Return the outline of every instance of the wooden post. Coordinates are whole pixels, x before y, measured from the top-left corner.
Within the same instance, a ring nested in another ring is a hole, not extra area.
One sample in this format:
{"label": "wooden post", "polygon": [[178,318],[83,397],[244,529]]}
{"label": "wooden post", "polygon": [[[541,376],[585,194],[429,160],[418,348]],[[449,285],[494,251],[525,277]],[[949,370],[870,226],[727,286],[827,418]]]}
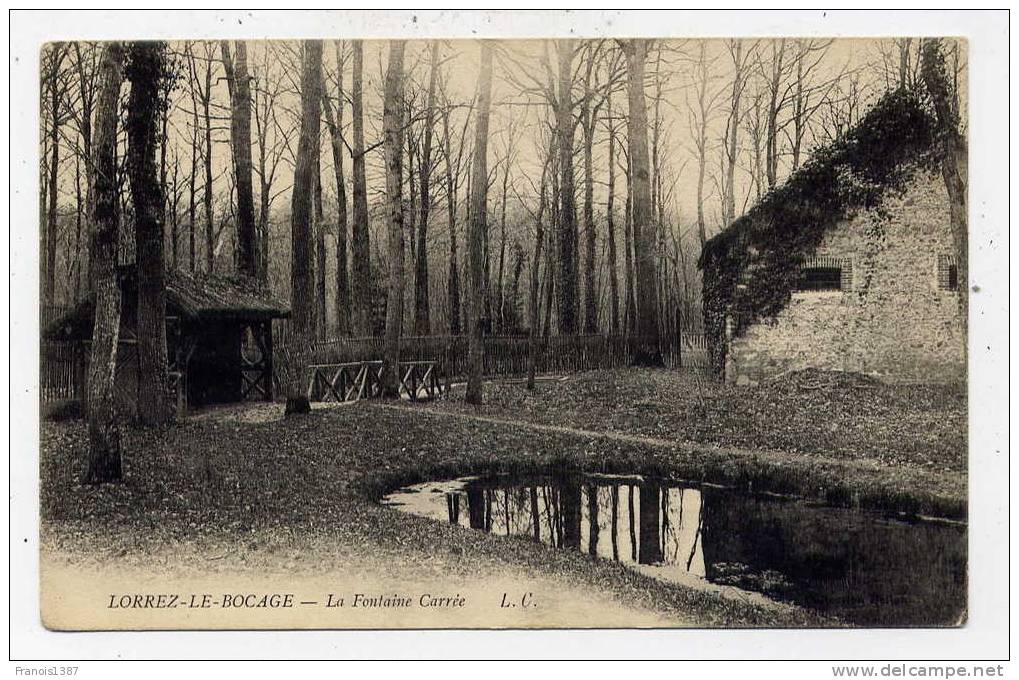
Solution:
{"label": "wooden post", "polygon": [[266,396],[266,401],[273,401],[274,364],[273,355],[273,343],[272,320],[270,319],[263,323],[265,352],[265,362]]}
{"label": "wooden post", "polygon": [[682,368],[683,365],[682,360],[682,312],[681,308],[677,308],[676,317],[676,344],[677,368]]}
{"label": "wooden post", "polygon": [[725,355],[724,357],[722,378],[724,382],[728,382],[732,378],[731,353],[731,342],[734,331],[733,317],[726,313],[724,320],[724,337],[725,335],[724,348]]}
{"label": "wooden post", "polygon": [[447,342],[445,353],[446,357],[444,362],[443,369],[445,384],[445,393],[448,394],[451,386],[451,358],[453,353],[452,350],[452,338],[448,344]]}

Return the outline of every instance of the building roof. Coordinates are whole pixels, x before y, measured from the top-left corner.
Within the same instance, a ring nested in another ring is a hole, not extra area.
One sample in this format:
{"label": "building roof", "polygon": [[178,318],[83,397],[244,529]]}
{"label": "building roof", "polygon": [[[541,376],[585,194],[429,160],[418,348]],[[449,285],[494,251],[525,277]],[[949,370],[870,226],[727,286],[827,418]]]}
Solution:
{"label": "building roof", "polygon": [[917,164],[930,163],[930,155],[935,139],[934,120],[915,94],[906,90],[897,90],[883,96],[855,126],[833,143],[815,150],[808,161],[790,176],[785,183],[772,189],[755,205],[706,243],[700,261],[701,268],[711,258],[738,244],[767,245],[769,240],[777,244],[787,237],[800,238],[799,228],[817,226],[826,229],[836,226],[840,218],[856,209],[876,207],[888,189],[908,178]]}
{"label": "building roof", "polygon": [[[166,273],[166,296],[168,313],[179,315],[192,321],[231,320],[265,320],[290,316],[289,307],[256,281],[248,277],[207,274],[193,274],[176,271]],[[87,339],[92,333],[94,301],[92,295],[55,319],[43,329],[43,334],[47,339],[56,340]],[[125,300],[137,300],[137,284],[135,271],[132,267],[127,269],[121,279],[121,289]]]}
{"label": "building roof", "polygon": [[[714,367],[721,371],[725,352],[725,319],[730,316],[735,322],[734,330],[738,335],[746,326],[761,319],[772,318],[788,304],[804,260],[815,253],[825,234],[857,211],[879,208],[887,195],[903,191],[919,167],[936,167],[936,135],[933,117],[916,93],[903,89],[885,94],[857,124],[831,145],[819,149],[785,183],[769,191],[754,207],[705,244],[698,263],[703,272],[703,302],[706,328]],[[880,229],[881,209],[876,212],[876,229]]]}

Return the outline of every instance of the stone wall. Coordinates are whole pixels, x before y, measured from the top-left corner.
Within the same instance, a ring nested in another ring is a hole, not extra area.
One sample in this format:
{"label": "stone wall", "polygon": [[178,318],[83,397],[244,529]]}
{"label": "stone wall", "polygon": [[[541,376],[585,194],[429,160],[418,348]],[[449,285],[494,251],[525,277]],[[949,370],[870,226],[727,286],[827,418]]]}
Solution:
{"label": "stone wall", "polygon": [[774,319],[754,324],[732,339],[726,361],[726,380],[742,384],[755,384],[764,378],[791,370],[810,368],[854,371],[874,375],[889,381],[951,382],[965,380],[965,340],[957,293],[946,288],[947,277],[945,263],[953,256],[947,192],[939,175],[919,173],[903,195],[886,198],[881,211],[862,211],[829,231],[815,255],[819,258],[841,258],[851,263],[851,276],[844,271],[841,291],[794,292],[789,305]]}

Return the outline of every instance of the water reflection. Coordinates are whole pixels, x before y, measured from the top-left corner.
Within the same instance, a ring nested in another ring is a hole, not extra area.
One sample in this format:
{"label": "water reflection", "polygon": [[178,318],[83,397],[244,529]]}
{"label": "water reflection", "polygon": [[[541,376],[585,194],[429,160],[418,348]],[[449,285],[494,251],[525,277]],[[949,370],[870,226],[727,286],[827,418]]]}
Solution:
{"label": "water reflection", "polygon": [[523,537],[629,565],[670,581],[699,579],[761,593],[816,609],[860,625],[950,625],[958,622],[966,603],[966,532],[964,526],[900,522],[873,514],[739,494],[730,490],[667,483],[635,477],[558,475],[517,478],[497,477],[418,485],[393,494],[383,501],[409,512],[499,535]]}

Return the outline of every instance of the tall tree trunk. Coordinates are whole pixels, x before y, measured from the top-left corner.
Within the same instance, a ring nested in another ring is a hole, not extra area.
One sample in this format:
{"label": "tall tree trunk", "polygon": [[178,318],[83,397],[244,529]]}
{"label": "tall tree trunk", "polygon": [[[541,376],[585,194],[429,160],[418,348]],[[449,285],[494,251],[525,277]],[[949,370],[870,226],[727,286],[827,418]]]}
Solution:
{"label": "tall tree trunk", "polygon": [[90,217],[92,227],[91,258],[95,287],[95,308],[91,350],[89,354],[87,407],[89,444],[88,465],[84,478],[87,483],[113,482],[121,479],[122,473],[119,430],[115,410],[115,380],[121,309],[121,295],[117,279],[117,252],[119,240],[119,203],[117,173],[117,132],[119,95],[123,77],[124,49],[120,42],[105,43],[100,61],[99,86],[96,107],[96,127],[92,161]]}
{"label": "tall tree trunk", "polygon": [[198,129],[199,123],[197,109],[197,101],[192,97],[193,115],[192,119],[191,162],[189,173],[189,214],[189,271],[194,272],[196,268],[196,188],[198,160]]}
{"label": "tall tree trunk", "polygon": [[597,305],[595,273],[596,231],[594,217],[594,187],[593,156],[594,134],[596,118],[595,114],[590,114],[591,118],[584,130],[584,225],[586,236],[585,268],[585,304],[584,327],[585,333],[593,334],[598,332]]}
{"label": "tall tree trunk", "polygon": [[285,415],[310,412],[310,406],[304,383],[314,329],[314,300],[313,255],[314,237],[312,232],[317,153],[321,112],[322,56],[322,42],[315,40],[306,40],[303,44],[301,83],[301,122],[294,176],[291,207],[291,230],[292,250],[291,279],[290,360]]}
{"label": "tall tree trunk", "polygon": [[501,213],[500,220],[500,247],[498,267],[498,275],[495,300],[496,304],[495,314],[496,326],[501,334],[504,324],[504,276],[506,241],[506,223],[509,168],[509,156],[507,152],[506,165],[504,171],[502,187],[502,200],[500,208]]}
{"label": "tall tree trunk", "polygon": [[636,329],[636,303],[634,295],[635,288],[633,258],[633,238],[632,199],[633,191],[631,167],[628,161],[627,174],[627,192],[624,211],[624,236],[625,294],[625,310],[624,321],[626,334],[633,334]]}
{"label": "tall tree trunk", "polygon": [[558,47],[559,57],[559,83],[556,109],[560,179],[559,244],[559,265],[560,331],[565,334],[575,334],[577,330],[578,282],[577,244],[577,228],[573,166],[573,135],[574,127],[571,88],[573,76],[572,67],[574,50],[573,41],[560,39]]}
{"label": "tall tree trunk", "polygon": [[483,366],[483,341],[481,311],[483,289],[483,246],[487,224],[487,189],[488,181],[487,154],[492,86],[492,45],[487,41],[482,41],[480,48],[480,66],[477,88],[477,111],[468,230],[468,276],[467,317],[469,333],[468,346],[468,378],[465,402],[480,406],[483,402],[482,370]]}
{"label": "tall tree trunk", "polygon": [[780,92],[786,44],[784,39],[772,42],[772,58],[770,79],[768,83],[768,105],[766,113],[765,164],[765,171],[768,189],[773,189],[777,183],[778,159],[778,136],[779,132],[778,115],[781,104],[780,97]]}
{"label": "tall tree trunk", "polygon": [[132,82],[126,124],[128,143],[128,169],[134,215],[138,295],[137,324],[139,377],[138,416],[143,424],[151,426],[167,423],[173,418],[168,401],[168,376],[166,322],[165,317],[166,301],[164,257],[163,188],[158,181],[155,156],[157,138],[161,80],[165,76],[166,44],[159,42],[136,42],[131,45],[127,77]]}
{"label": "tall tree trunk", "polygon": [[[84,164],[85,195],[82,205],[86,238],[90,238],[89,230],[90,220],[89,212],[92,202],[91,190],[92,186],[91,179],[94,173],[92,163],[92,120],[95,103],[96,76],[94,71],[89,71],[87,76],[84,66],[85,62],[81,42],[74,42],[79,77],[81,106],[80,115],[80,130],[81,146],[79,155]],[[87,241],[81,255],[87,258],[85,280],[90,290],[93,279],[89,245]],[[88,45],[85,49],[89,52],[100,49],[95,45]],[[79,261],[79,270],[76,276],[80,275],[82,265]],[[76,289],[79,284],[76,279]]]}
{"label": "tall tree trunk", "polygon": [[[550,229],[550,231],[546,237],[548,241],[546,245],[545,288],[543,330],[542,329],[543,337],[549,337],[552,333],[552,315],[554,303],[555,273],[555,262],[554,258],[555,246],[555,239]],[[555,216],[550,215],[549,224],[555,224],[556,218]]]}
{"label": "tall tree trunk", "polygon": [[[326,256],[322,182],[321,171],[321,154],[320,139],[316,141],[315,154],[314,232],[315,238],[315,294],[316,298],[315,315],[315,338],[324,339],[326,332],[327,312],[326,289]],[[319,90],[323,91],[321,84]]]}
{"label": "tall tree trunk", "polygon": [[443,141],[445,161],[445,172],[447,191],[447,213],[449,229],[450,245],[448,284],[449,325],[449,331],[453,336],[461,333],[460,286],[459,261],[456,230],[456,186],[452,166],[452,155],[449,125],[449,109],[443,114]]}
{"label": "tall tree trunk", "polygon": [[546,209],[547,177],[555,147],[551,147],[544,163],[539,193],[539,205],[535,223],[536,231],[534,249],[530,272],[528,352],[526,388],[532,392],[535,388],[535,380],[537,357],[537,338],[539,331],[539,318],[538,314],[539,294],[539,270],[544,234],[544,214]]}
{"label": "tall tree trunk", "polygon": [[638,337],[634,360],[638,365],[662,365],[662,359],[658,341],[657,297],[653,243],[654,232],[650,220],[651,207],[650,178],[647,144],[647,124],[644,88],[644,68],[647,46],[645,39],[635,39],[628,42],[626,53],[627,59],[629,104],[628,127],[629,156],[633,183],[632,206],[631,205],[636,275],[636,330]]}
{"label": "tall tree trunk", "polygon": [[743,40],[733,40],[731,46],[734,69],[733,81],[730,98],[730,109],[726,139],[727,148],[725,162],[725,187],[723,201],[723,210],[722,229],[726,228],[734,221],[736,209],[735,196],[735,171],[739,153],[738,134],[740,124],[741,104],[741,98],[745,80],[743,60]]}
{"label": "tall tree trunk", "polygon": [[706,224],[704,206],[704,188],[707,158],[706,137],[706,123],[702,122],[700,134],[705,143],[700,146],[698,153],[697,200],[697,230],[698,240],[703,251],[706,242]]}
{"label": "tall tree trunk", "polygon": [[956,94],[953,90],[952,82],[947,74],[941,39],[925,39],[922,49],[922,77],[935,109],[941,171],[949,198],[951,232],[956,256],[959,305],[964,330],[968,328],[968,229],[967,206],[968,176],[968,154],[967,143],[960,131]]}
{"label": "tall tree trunk", "polygon": [[606,98],[606,117],[609,135],[607,201],[606,207],[607,221],[607,232],[608,264],[610,284],[610,306],[611,328],[612,334],[619,334],[620,330],[618,277],[617,260],[617,250],[615,238],[614,208],[615,194],[615,125],[612,118],[611,89]]}
{"label": "tall tree trunk", "polygon": [[204,96],[202,102],[205,139],[204,158],[205,179],[204,194],[205,226],[206,256],[206,269],[208,273],[213,273],[215,260],[214,237],[213,192],[212,146],[211,115],[210,109],[212,80],[212,61],[208,60],[206,68]]}
{"label": "tall tree trunk", "polygon": [[370,280],[371,276],[365,162],[363,95],[362,91],[363,73],[363,46],[361,40],[354,40],[353,45],[352,82],[353,168],[352,191],[353,212],[352,233],[352,298],[355,333],[362,336],[371,334],[371,306]]}
{"label": "tall tree trunk", "polygon": [[248,75],[246,43],[242,41],[234,41],[234,57],[231,58],[228,42],[224,40],[220,44],[222,56],[231,102],[231,142],[237,200],[237,267],[240,274],[252,277],[257,277],[256,241],[252,178],[251,139],[251,115],[250,84]]}
{"label": "tall tree trunk", "polygon": [[337,107],[335,120],[329,98],[324,92],[323,105],[330,137],[337,197],[336,253],[336,298],[337,334],[341,336],[349,333],[351,328],[351,308],[348,272],[347,251],[347,201],[344,171],[344,155],[342,135],[344,102],[343,85],[343,55],[340,41],[335,41],[337,69]]}
{"label": "tall tree trunk", "polygon": [[[409,243],[409,256],[410,268],[416,267],[416,222],[418,214],[417,189],[417,171],[419,166],[416,162],[417,145],[413,132],[411,105],[407,102],[403,127],[406,144],[406,163],[402,168],[406,173],[408,189],[408,204],[405,214],[404,226],[406,230],[405,245]],[[410,314],[407,325],[412,328],[413,322],[413,307],[407,307]],[[405,272],[409,268],[405,265]]]}
{"label": "tall tree trunk", "polygon": [[59,81],[60,66],[65,51],[62,45],[58,44],[52,47],[54,51],[52,70],[49,75],[50,112],[50,163],[49,167],[47,220],[45,246],[46,272],[44,283],[44,300],[49,304],[56,304],[55,294],[57,239],[57,212],[60,141],[59,131],[60,125],[60,107],[62,91]]}
{"label": "tall tree trunk", "polygon": [[172,179],[171,200],[169,206],[170,210],[169,214],[171,226],[171,270],[177,271],[179,263],[179,218],[178,209],[180,196],[179,185],[179,160],[175,153]]}
{"label": "tall tree trunk", "polygon": [[420,167],[420,213],[418,221],[418,243],[416,255],[415,278],[415,334],[420,335],[427,335],[431,333],[429,298],[429,277],[427,253],[427,233],[431,199],[432,144],[435,113],[435,102],[436,84],[439,62],[438,41],[432,41],[430,57],[431,63],[426,108],[425,128],[423,132],[422,154],[419,161]]}
{"label": "tall tree trunk", "polygon": [[405,40],[391,40],[389,47],[389,59],[385,81],[383,122],[386,169],[386,190],[389,213],[388,238],[389,274],[385,329],[385,343],[382,382],[382,393],[384,397],[398,399],[400,395],[399,353],[403,319],[405,271],[404,214],[402,195],[402,170],[404,107],[404,64]]}
{"label": "tall tree trunk", "polygon": [[81,179],[80,158],[76,155],[75,162],[75,252],[73,278],[74,282],[73,286],[73,298],[74,302],[79,301],[81,296],[81,269],[83,257],[81,245],[81,241],[83,210],[85,209],[81,188]]}

